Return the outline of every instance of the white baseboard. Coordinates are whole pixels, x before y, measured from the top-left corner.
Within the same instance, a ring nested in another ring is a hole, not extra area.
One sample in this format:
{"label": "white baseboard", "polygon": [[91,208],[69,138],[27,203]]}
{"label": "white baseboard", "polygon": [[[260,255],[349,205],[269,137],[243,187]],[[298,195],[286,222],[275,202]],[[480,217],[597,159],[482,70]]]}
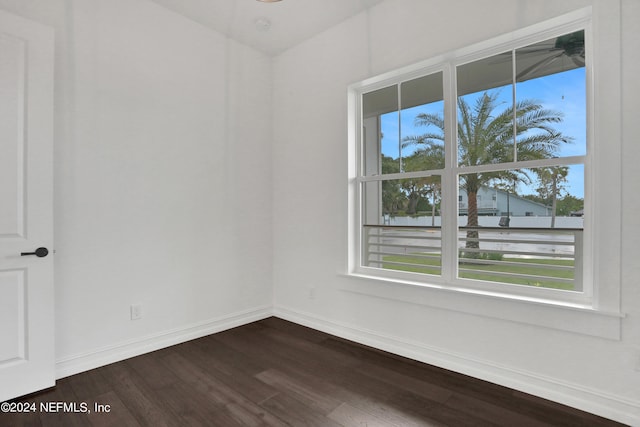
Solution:
{"label": "white baseboard", "polygon": [[358,327],[321,318],[311,314],[276,305],[273,312],[274,316],[340,337],[405,357],[467,375],[537,396],[633,426],[640,426],[640,401],[605,393],[578,385],[524,371],[440,349],[416,342],[412,342]]}
{"label": "white baseboard", "polygon": [[234,313],[183,327],[154,334],[137,339],[97,349],[93,351],[64,358],[56,362],[56,378],[59,379],[133,357],[222,331],[263,319],[272,316],[272,306],[264,306],[252,309]]}

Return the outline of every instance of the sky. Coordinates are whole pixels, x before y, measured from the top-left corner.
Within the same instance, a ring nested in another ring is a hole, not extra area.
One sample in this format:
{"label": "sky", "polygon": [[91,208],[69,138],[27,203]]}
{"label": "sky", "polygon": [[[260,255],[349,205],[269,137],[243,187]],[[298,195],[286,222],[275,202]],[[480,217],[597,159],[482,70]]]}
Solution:
{"label": "sky", "polygon": [[[555,129],[572,138],[574,142],[560,145],[558,157],[581,155],[586,154],[586,88],[585,67],[568,71],[522,82],[516,85],[517,100],[531,99],[542,104],[545,108],[562,112],[564,115],[562,123],[554,124]],[[398,121],[398,111],[381,115],[382,137],[382,154],[394,158],[399,158],[399,138],[413,135],[418,136],[428,131],[429,127],[413,125],[416,115],[425,112],[442,114],[444,108],[443,101],[402,110]],[[568,182],[565,186],[567,193],[579,198],[584,198],[584,167],[579,165],[569,167]],[[512,104],[512,94],[511,85],[499,89],[497,114]],[[519,185],[518,194],[536,194],[534,186]],[[481,93],[465,95],[465,99],[471,106]],[[414,152],[415,148],[408,147],[403,150],[402,156],[406,157]],[[399,126],[403,132],[399,134]]]}

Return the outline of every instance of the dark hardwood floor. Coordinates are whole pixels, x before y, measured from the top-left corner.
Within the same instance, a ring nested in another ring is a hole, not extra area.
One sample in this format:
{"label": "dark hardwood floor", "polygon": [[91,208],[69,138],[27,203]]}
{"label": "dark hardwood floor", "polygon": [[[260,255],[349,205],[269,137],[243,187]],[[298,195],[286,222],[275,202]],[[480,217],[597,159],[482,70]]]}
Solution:
{"label": "dark hardwood floor", "polygon": [[[541,399],[469,377],[369,348],[276,318],[261,321],[59,380],[56,388],[15,401],[21,404],[36,404],[37,411],[23,414],[0,414],[0,426],[223,426],[438,426],[612,426],[620,424]],[[60,412],[42,412],[40,403]]]}

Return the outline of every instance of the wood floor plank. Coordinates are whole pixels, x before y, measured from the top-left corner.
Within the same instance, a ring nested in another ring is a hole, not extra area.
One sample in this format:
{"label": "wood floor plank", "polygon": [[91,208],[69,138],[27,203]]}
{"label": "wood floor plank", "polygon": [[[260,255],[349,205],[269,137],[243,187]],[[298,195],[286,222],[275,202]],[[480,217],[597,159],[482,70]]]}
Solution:
{"label": "wood floor plank", "polygon": [[276,317],[270,317],[259,322],[263,325],[269,328],[275,329],[296,337],[312,342],[319,343],[327,339],[328,335],[320,331],[284,320]]}
{"label": "wood floor plank", "polygon": [[69,382],[73,390],[76,397],[81,400],[89,400],[109,392],[112,391],[111,388],[105,378],[104,378],[100,369],[94,369],[72,377]]}
{"label": "wood floor plank", "polygon": [[328,415],[328,418],[344,426],[356,426],[379,427],[398,427],[397,425],[383,420],[367,412],[344,403],[334,410]]}
{"label": "wood floor plank", "polygon": [[260,332],[260,335],[265,337],[269,341],[280,345],[281,348],[286,348],[289,355],[298,358],[306,359],[316,365],[320,367],[326,366],[351,368],[362,363],[359,359],[351,357],[347,357],[343,354],[321,345],[315,342],[306,340],[297,336],[275,329],[269,328]]}
{"label": "wood floor plank", "polygon": [[[73,381],[78,380],[79,376],[74,375],[57,381],[56,387],[34,396],[31,400],[39,404],[42,403],[46,404],[50,402],[55,402],[80,403],[80,400],[75,393],[71,385]],[[82,413],[76,414],[71,414],[63,411],[55,412],[50,412],[39,410],[40,421],[43,427],[80,427],[91,426],[86,414]]]}
{"label": "wood floor plank", "polygon": [[305,383],[298,381],[294,378],[274,369],[271,369],[256,375],[256,378],[286,394],[293,394],[296,398],[309,406],[318,410],[323,413],[327,414],[331,412],[341,405],[342,401],[337,399],[326,393],[321,392],[318,387],[315,387],[316,382]]}
{"label": "wood floor plank", "polygon": [[[229,375],[234,375],[238,372],[242,372],[248,375],[252,376],[268,368],[266,365],[259,363],[259,361],[251,355],[248,356],[224,344],[218,340],[213,339],[214,336],[208,336],[186,343],[184,347],[192,347],[196,348],[202,353],[206,354],[206,361],[207,365],[215,368]],[[191,348],[184,348],[191,352]]]}
{"label": "wood floor plank", "polygon": [[280,370],[287,369],[296,369],[302,371],[309,371],[314,372],[318,375],[330,375],[338,373],[345,368],[329,364],[321,364],[312,356],[308,354],[303,354],[296,350],[275,342],[259,333],[259,329],[252,331],[239,331],[234,334],[223,334],[217,335],[213,338],[233,348],[248,357],[251,357],[267,368],[275,368]]}
{"label": "wood floor plank", "polygon": [[[389,401],[395,406],[400,408],[405,412],[420,418],[434,425],[464,427],[494,427],[501,424],[486,421],[477,417],[458,411],[449,408],[437,402],[427,401],[419,396],[409,392],[404,392],[393,396]],[[505,425],[512,426],[510,423]]]}
{"label": "wood floor plank", "polygon": [[20,414],[16,414],[8,412],[0,412],[0,426],[7,427],[41,427],[42,425],[40,418],[40,415],[36,412],[24,412]]}
{"label": "wood floor plank", "polygon": [[195,390],[190,386],[182,382],[178,382],[169,387],[158,389],[156,395],[160,402],[165,405],[177,416],[181,423],[180,426],[199,427],[223,426],[236,427],[242,426],[236,420],[229,416],[223,408],[209,400],[207,396]]}
{"label": "wood floor plank", "polygon": [[179,378],[170,372],[166,372],[165,368],[159,359],[159,353],[156,352],[129,359],[123,362],[132,368],[140,377],[144,378],[145,383],[151,388],[155,390],[169,388],[180,381]]}
{"label": "wood floor plank", "polygon": [[[70,413],[58,408],[55,404],[47,405],[50,403],[60,402],[75,403],[80,404],[81,402],[76,395],[71,387],[71,382],[69,377],[58,381],[56,387],[29,396],[19,400],[25,402],[36,403],[36,412],[29,414],[30,421],[23,424],[18,423],[14,424],[5,422],[0,418],[0,426],[11,425],[28,425],[48,427],[79,427],[90,426],[89,421],[85,413]],[[38,416],[38,421],[33,420],[33,415]]]}
{"label": "wood floor plank", "polygon": [[[406,391],[399,387],[392,386],[385,382],[357,372],[350,372],[337,381],[348,393],[348,395],[343,395],[346,402],[355,407],[374,415],[379,418],[401,426],[439,426],[443,425],[422,413],[409,411],[397,402],[396,396],[401,395]],[[438,402],[423,398],[422,405],[427,406],[433,406]]]}
{"label": "wood floor plank", "polygon": [[94,401],[96,405],[90,405],[89,411],[87,417],[92,427],[118,427],[122,426],[137,427],[141,427],[139,424],[119,397],[113,390],[109,392],[96,396]]}
{"label": "wood floor plank", "polygon": [[414,393],[433,401],[441,402],[445,402],[453,395],[452,391],[440,385],[436,385],[430,382],[400,373],[387,368],[368,363],[364,363],[356,370],[358,372],[397,387]]}
{"label": "wood floor plank", "polygon": [[[221,353],[212,349],[219,350],[218,345],[208,345],[206,338],[191,343],[187,346],[181,346],[179,353],[212,376],[223,382],[223,383],[237,391],[253,402],[260,402],[269,398],[278,393],[276,389],[255,378],[254,374],[264,370],[264,367],[254,372],[258,365],[252,362],[252,360],[241,355],[237,352],[233,352],[233,354]],[[246,369],[242,369],[243,363],[247,363],[250,366]],[[226,358],[230,356],[235,357],[235,362]]]}
{"label": "wood floor plank", "polygon": [[[341,350],[351,355],[356,354],[366,363],[373,366],[372,371],[377,370],[381,378],[391,378],[401,376],[412,378],[416,381],[429,384],[437,390],[441,389],[475,398],[493,404],[508,408],[514,404],[514,398],[512,390],[474,378],[440,368],[405,359],[394,355],[388,355],[381,351],[358,345],[354,345],[344,340],[331,338],[323,344]],[[423,396],[428,397],[428,387],[422,391],[427,393]],[[408,389],[414,393],[417,391]]]}
{"label": "wood floor plank", "polygon": [[289,366],[280,368],[288,377],[293,378],[297,382],[311,386],[317,392],[331,397],[336,400],[348,403],[352,406],[366,412],[390,423],[404,427],[423,427],[427,424],[416,418],[400,411],[385,402],[384,398],[394,392],[382,382],[371,382],[365,381],[360,383],[357,377],[350,372],[345,370],[334,376],[320,375],[316,372],[296,369]]}
{"label": "wood floor plank", "polygon": [[216,378],[211,376],[179,354],[175,353],[163,357],[163,363],[195,391],[205,396],[213,404],[217,405],[221,411],[236,421],[240,425],[250,426],[255,425],[284,426],[283,422],[235,390]]}
{"label": "wood floor plank", "polygon": [[543,422],[520,413],[467,396],[458,394],[454,394],[446,401],[445,406],[456,411],[470,415],[484,420],[490,422],[496,422],[497,419],[501,425],[511,425],[521,427],[550,427],[549,423]]}
{"label": "wood floor plank", "polygon": [[138,374],[129,365],[122,363],[117,363],[103,367],[103,375],[107,380],[113,389],[117,390],[120,397],[130,412],[141,426],[156,427],[169,427],[181,424],[178,419],[166,408],[160,405],[154,397],[154,392]]}
{"label": "wood floor plank", "polygon": [[409,359],[374,348],[333,336],[327,334],[327,338],[321,342],[322,346],[338,351],[345,355],[355,358],[363,362],[367,362],[393,368],[401,369],[402,371],[414,369],[418,367],[425,372],[436,371],[442,371],[449,372],[437,367],[428,365]]}
{"label": "wood floor plank", "polygon": [[566,406],[524,393],[516,391],[512,391],[515,400],[509,406],[519,412],[528,416],[554,425],[571,427],[579,425],[594,427],[603,427],[613,425],[610,420]]}
{"label": "wood floor plank", "polygon": [[268,410],[288,424],[292,426],[325,427],[338,427],[341,425],[326,417],[326,416],[320,412],[308,406],[291,396],[284,394],[279,394],[261,403],[261,406]]}
{"label": "wood floor plank", "polygon": [[[36,427],[151,426],[155,427],[316,426],[354,426],[371,425],[409,427],[440,426],[571,427],[613,427],[621,424],[533,396],[355,343],[279,319],[270,318],[59,380],[56,388],[25,397],[16,401],[37,403],[58,402],[89,405],[93,413],[43,412],[24,414],[0,414],[0,427]],[[94,403],[109,405],[109,412],[95,414]]]}

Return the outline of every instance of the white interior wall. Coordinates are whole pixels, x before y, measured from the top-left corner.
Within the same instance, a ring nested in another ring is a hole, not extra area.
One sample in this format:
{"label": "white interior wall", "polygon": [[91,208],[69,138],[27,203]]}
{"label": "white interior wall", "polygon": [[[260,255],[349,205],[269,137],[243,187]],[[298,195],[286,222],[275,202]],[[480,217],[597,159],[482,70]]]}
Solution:
{"label": "white interior wall", "polygon": [[[457,1],[389,0],[275,58],[273,75],[270,59],[144,0],[0,0],[0,8],[56,28],[55,206],[56,260],[56,338],[59,375],[65,375],[269,314],[275,288],[275,312],[280,316],[422,360],[451,367],[628,422],[639,415],[640,304],[638,248],[640,198],[624,196],[621,270],[624,319],[621,341],[612,341],[342,291],[347,258],[346,137],[346,86],[351,83],[590,4],[592,0],[463,0]],[[640,13],[636,0],[622,0],[623,59],[623,187],[624,195],[632,194],[640,176],[635,159],[640,158],[640,146],[633,143],[640,130],[632,112],[638,111],[637,54],[640,44],[633,28]],[[144,319],[129,321],[129,304],[143,303]]]}
{"label": "white interior wall", "polygon": [[[271,139],[271,59],[147,0],[0,0],[0,8],[56,28],[55,217],[56,354],[59,377],[149,350],[270,315],[272,299],[271,268],[271,167],[269,143]],[[143,319],[130,321],[130,304],[142,304]]]}
{"label": "white interior wall", "polygon": [[[638,124],[623,117],[624,152],[623,257],[621,264],[623,304],[622,340],[611,340],[470,314],[349,291],[348,282],[364,280],[344,276],[347,270],[347,86],[351,83],[527,26],[600,1],[510,0],[468,0],[452,2],[415,0],[387,0],[367,13],[359,15],[278,56],[274,64],[274,277],[276,314],[307,325],[434,364],[450,368],[623,421],[640,423],[640,298],[637,261],[638,203],[633,187],[640,179],[640,171],[634,166],[640,153],[635,142]],[[623,108],[626,117],[637,110],[637,81],[633,75],[640,63],[637,57],[638,39],[634,26],[639,14],[635,0],[622,0],[623,77]],[[398,297],[405,290],[397,288]]]}

